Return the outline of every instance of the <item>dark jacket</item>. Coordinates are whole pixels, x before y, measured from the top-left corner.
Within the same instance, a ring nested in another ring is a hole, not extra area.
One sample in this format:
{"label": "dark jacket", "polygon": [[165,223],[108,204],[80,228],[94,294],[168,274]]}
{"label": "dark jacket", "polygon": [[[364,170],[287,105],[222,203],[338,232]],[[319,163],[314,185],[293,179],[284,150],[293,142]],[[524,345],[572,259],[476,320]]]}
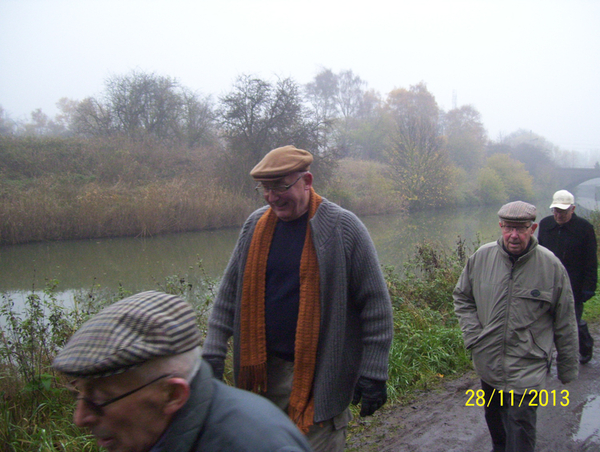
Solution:
{"label": "dark jacket", "polygon": [[255,394],[232,387],[213,378],[209,363],[203,362],[197,374],[192,380],[190,397],[186,404],[179,410],[167,430],[157,444],[152,448],[150,452],[214,452],[218,451],[235,452],[300,452],[312,450],[305,437],[283,412],[268,400]]}
{"label": "dark jacket", "polygon": [[549,216],[542,219],[539,224],[538,240],[541,245],[551,250],[560,260],[567,270],[572,286],[575,302],[583,302],[590,298],[595,291],[597,283],[597,243],[593,226],[586,220],[573,214],[570,221],[561,226],[557,224],[553,216]]}

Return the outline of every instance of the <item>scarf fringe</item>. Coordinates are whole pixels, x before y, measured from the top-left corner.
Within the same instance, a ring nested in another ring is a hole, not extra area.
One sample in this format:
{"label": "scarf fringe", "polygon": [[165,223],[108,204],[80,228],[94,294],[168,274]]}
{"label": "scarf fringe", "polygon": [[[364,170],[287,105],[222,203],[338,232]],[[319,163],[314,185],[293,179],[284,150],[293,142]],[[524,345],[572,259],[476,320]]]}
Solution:
{"label": "scarf fringe", "polygon": [[252,366],[247,366],[240,368],[239,374],[240,388],[246,390],[258,393],[267,391],[267,367],[266,362]]}
{"label": "scarf fringe", "polygon": [[290,418],[302,432],[303,434],[307,434],[310,428],[314,423],[314,400],[315,399],[311,398],[307,406],[302,409],[295,409],[290,405],[288,410],[288,414]]}

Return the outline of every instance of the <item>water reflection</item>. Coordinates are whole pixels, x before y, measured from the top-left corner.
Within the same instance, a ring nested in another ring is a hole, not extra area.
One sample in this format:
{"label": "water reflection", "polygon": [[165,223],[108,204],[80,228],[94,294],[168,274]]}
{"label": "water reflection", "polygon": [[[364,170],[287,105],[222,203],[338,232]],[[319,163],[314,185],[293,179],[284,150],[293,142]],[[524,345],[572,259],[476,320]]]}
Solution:
{"label": "water reflection", "polygon": [[120,282],[127,290],[136,291],[156,288],[156,280],[172,275],[189,275],[196,278],[200,273],[197,263],[200,258],[209,276],[217,277],[224,268],[238,236],[239,228],[232,228],[216,231],[206,231],[195,233],[186,233],[147,238],[124,238],[25,244],[0,248],[0,291],[29,291],[34,284],[37,289],[43,288],[45,279],[50,278],[59,280],[59,290],[64,291],[90,288],[95,285],[116,289]]}
{"label": "water reflection", "polygon": [[574,441],[600,441],[600,425],[598,421],[600,417],[600,396],[594,395],[589,395],[583,407],[581,414],[581,418],[578,431],[573,436]]}
{"label": "water reflection", "polygon": [[[228,229],[177,234],[146,238],[127,238],[39,243],[0,247],[0,291],[29,292],[33,288],[42,289],[47,278],[59,280],[58,291],[90,290],[95,285],[114,290],[121,284],[127,290],[134,292],[157,288],[156,280],[163,282],[165,277],[173,275],[187,275],[194,281],[201,276],[196,262],[201,258],[208,276],[218,277],[222,274],[239,234],[239,227]],[[459,236],[470,244],[479,235],[482,243],[498,238],[498,220],[496,214],[499,206],[492,207],[422,212],[409,215],[395,215],[375,216],[362,218],[373,239],[382,264],[399,266],[413,254],[415,244],[424,240],[436,241],[452,249]]]}
{"label": "water reflection", "polygon": [[454,249],[458,239],[466,240],[467,247],[479,240],[483,243],[497,239],[499,230],[497,212],[499,207],[460,209],[420,212],[406,216],[402,215],[376,216],[363,218],[376,246],[381,262],[386,265],[400,265],[412,256],[416,244],[425,240],[442,244],[449,249]]}

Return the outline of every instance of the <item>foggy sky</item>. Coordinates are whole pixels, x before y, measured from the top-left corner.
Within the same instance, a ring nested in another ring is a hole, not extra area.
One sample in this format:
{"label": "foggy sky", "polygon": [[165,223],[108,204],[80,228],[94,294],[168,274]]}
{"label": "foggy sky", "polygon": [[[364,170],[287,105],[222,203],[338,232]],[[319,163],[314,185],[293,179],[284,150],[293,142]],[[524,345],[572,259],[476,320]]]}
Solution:
{"label": "foggy sky", "polygon": [[312,80],[322,67],[337,72],[350,69],[384,96],[391,90],[424,82],[443,110],[452,109],[454,92],[457,106],[472,104],[480,113],[491,140],[519,129],[532,130],[565,150],[600,151],[600,31],[600,0],[470,0],[369,1],[333,0],[0,0],[0,104],[13,119],[26,119],[38,107],[51,117],[58,113],[54,105],[62,96],[78,100],[103,93],[105,78],[138,70],[176,78],[185,86],[216,99],[230,90],[239,74],[252,74],[273,82],[278,77],[291,77],[302,85]]}

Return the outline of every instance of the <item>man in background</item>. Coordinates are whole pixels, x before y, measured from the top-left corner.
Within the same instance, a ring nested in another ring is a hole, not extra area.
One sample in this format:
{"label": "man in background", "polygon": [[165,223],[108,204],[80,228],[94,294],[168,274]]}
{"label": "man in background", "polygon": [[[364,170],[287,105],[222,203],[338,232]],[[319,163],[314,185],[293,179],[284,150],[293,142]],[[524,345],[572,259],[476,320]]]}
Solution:
{"label": "man in background", "polygon": [[580,363],[585,364],[591,360],[593,352],[593,339],[588,330],[587,322],[582,317],[585,302],[593,297],[596,289],[598,268],[596,235],[592,224],[575,214],[575,203],[574,196],[566,190],[559,190],[554,194],[551,206],[553,214],[541,220],[538,235],[539,243],[552,251],[560,260],[567,270],[570,280],[575,302],[575,311],[578,325],[579,341]]}
{"label": "man in background", "polygon": [[348,407],[350,403],[361,403],[361,416],[371,415],[385,403],[387,398],[388,359],[393,333],[392,310],[388,291],[373,243],[364,225],[354,214],[319,196],[313,188],[313,176],[308,169],[314,157],[308,152],[291,145],[271,150],[249,173],[257,183],[256,189],[269,205],[252,213],[243,226],[237,243],[223,277],[209,320],[207,337],[203,349],[203,357],[211,363],[216,375],[222,375],[229,339],[233,334],[234,377],[237,386],[264,395],[285,411],[306,435],[315,451],[344,451],[347,424],[351,417]]}
{"label": "man in background", "polygon": [[196,313],[190,305],[177,296],[150,291],[126,298],[106,308],[88,321],[75,333],[53,362],[54,368],[72,378],[71,388],[77,400],[73,419],[77,426],[88,428],[97,439],[98,445],[112,452],[169,452],[230,451],[247,452],[264,451],[299,452],[312,450],[303,435],[277,407],[262,397],[228,386],[213,378],[210,366],[200,358],[201,333],[196,323]]}
{"label": "man in background", "polygon": [[480,378],[485,397],[485,416],[495,452],[534,452],[536,437],[536,403],[531,402],[537,391],[543,390],[552,363],[553,347],[557,348],[557,373],[561,382],[566,383],[578,378],[577,332],[571,288],[566,270],[557,258],[546,248],[539,246],[534,235],[536,212],[535,206],[521,201],[515,201],[502,206],[498,213],[502,235],[498,240],[481,246],[468,260],[453,293],[455,309],[461,327],[466,349],[471,350],[474,367]]}

